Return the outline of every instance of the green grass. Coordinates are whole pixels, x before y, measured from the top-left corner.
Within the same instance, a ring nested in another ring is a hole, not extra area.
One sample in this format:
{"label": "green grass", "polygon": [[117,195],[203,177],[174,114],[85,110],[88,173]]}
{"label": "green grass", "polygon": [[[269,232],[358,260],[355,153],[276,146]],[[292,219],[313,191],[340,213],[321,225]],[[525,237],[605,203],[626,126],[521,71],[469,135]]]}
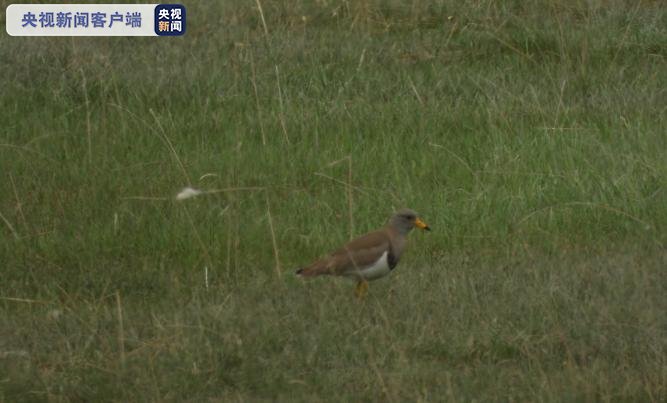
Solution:
{"label": "green grass", "polygon": [[[667,10],[657,1],[440,2],[320,1],[262,2],[266,31],[255,2],[186,2],[189,30],[183,38],[19,38],[0,35],[0,401],[260,401],[665,401],[667,397],[667,75]],[[412,234],[410,247],[392,276],[372,283],[367,301],[355,301],[351,282],[327,278],[302,283],[291,272],[355,235],[380,226],[394,209],[406,206],[418,210],[434,232]],[[179,202],[173,198],[186,185],[205,190],[226,190]]]}

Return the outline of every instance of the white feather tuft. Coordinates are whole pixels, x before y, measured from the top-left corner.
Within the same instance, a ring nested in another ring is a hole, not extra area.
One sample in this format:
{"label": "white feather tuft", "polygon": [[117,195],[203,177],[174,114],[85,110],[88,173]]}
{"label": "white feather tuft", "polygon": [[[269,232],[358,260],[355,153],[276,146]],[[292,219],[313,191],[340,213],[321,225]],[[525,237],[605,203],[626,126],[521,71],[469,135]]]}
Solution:
{"label": "white feather tuft", "polygon": [[195,197],[203,193],[201,190],[195,189],[191,187],[185,187],[176,195],[176,199],[179,200],[184,200],[190,198]]}

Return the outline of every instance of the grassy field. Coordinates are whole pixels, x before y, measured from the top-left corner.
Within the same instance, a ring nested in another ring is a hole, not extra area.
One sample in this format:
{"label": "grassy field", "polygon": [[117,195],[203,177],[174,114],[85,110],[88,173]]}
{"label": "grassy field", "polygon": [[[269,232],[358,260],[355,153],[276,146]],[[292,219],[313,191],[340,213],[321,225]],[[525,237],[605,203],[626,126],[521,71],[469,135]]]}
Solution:
{"label": "grassy field", "polygon": [[[667,393],[667,9],[658,1],[305,1],[271,2],[265,1],[187,2],[188,34],[179,38],[23,38],[0,36],[0,401],[581,401],[666,401]],[[401,206],[416,209],[434,231],[413,233],[407,253],[390,277],[373,282],[365,302],[354,299],[353,284],[330,277],[301,282],[292,271],[352,237],[382,225],[390,213]],[[174,200],[184,185],[211,192],[192,199]]]}

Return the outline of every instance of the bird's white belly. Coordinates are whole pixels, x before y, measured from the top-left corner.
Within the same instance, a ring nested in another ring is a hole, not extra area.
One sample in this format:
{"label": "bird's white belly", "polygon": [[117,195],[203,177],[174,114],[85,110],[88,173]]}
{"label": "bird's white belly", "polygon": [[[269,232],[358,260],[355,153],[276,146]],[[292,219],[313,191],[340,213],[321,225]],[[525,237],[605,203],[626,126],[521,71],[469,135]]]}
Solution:
{"label": "bird's white belly", "polygon": [[385,251],[383,254],[376,262],[369,266],[355,270],[350,272],[350,276],[357,278],[361,277],[366,280],[373,280],[384,276],[388,274],[391,270],[388,263],[388,252]]}

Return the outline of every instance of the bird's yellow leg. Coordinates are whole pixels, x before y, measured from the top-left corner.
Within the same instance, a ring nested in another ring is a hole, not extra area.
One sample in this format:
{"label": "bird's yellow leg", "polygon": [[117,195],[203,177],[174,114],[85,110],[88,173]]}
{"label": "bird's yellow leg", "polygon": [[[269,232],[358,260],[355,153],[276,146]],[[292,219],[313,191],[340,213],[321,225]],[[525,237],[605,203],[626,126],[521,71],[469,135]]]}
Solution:
{"label": "bird's yellow leg", "polygon": [[367,281],[363,279],[358,282],[356,287],[355,290],[355,294],[358,299],[363,299],[367,296],[369,286],[368,281]]}

